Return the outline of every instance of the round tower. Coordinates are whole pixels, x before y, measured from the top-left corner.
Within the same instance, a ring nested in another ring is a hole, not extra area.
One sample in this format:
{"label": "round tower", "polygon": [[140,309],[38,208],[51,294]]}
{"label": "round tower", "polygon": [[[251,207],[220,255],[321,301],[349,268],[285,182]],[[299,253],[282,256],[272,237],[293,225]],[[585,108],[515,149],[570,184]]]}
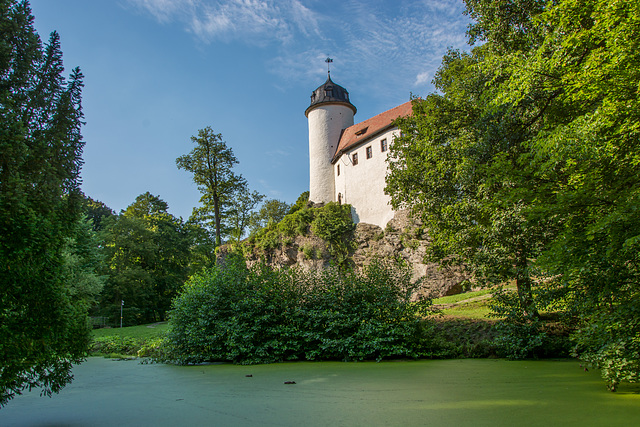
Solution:
{"label": "round tower", "polygon": [[306,109],[305,114],[308,119],[309,129],[310,186],[310,193],[309,200],[316,203],[326,203],[334,200],[334,177],[332,159],[335,154],[342,131],[348,127],[354,125],[354,116],[357,110],[355,106],[350,103],[348,90],[332,82],[329,74],[327,81],[312,92],[310,106]]}

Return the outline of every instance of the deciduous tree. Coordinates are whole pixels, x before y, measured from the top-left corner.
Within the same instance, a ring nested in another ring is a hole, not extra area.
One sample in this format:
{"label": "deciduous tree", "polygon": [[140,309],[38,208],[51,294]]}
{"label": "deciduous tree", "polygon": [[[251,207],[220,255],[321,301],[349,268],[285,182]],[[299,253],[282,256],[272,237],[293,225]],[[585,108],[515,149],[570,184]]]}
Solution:
{"label": "deciduous tree", "polygon": [[223,221],[226,217],[228,209],[235,195],[246,186],[246,181],[243,177],[232,170],[234,165],[239,163],[232,151],[222,139],[222,134],[216,134],[210,126],[198,131],[198,135],[190,138],[196,145],[191,152],[176,159],[176,163],[179,169],[183,169],[192,173],[194,181],[202,194],[200,201],[202,206],[194,210],[194,216],[198,217],[202,223],[208,224],[212,222],[215,233],[216,246],[220,245],[222,241],[223,229]]}
{"label": "deciduous tree", "polygon": [[[531,0],[467,0],[467,13],[476,21],[470,28],[471,42],[483,42],[468,54],[449,52],[434,82],[441,93],[415,101],[414,116],[399,123],[405,135],[392,146],[391,173],[387,188],[396,207],[409,206],[425,218],[434,240],[434,254],[442,259],[464,260],[483,278],[490,272],[518,281],[521,308],[545,306],[554,310],[561,308],[570,325],[579,325],[573,336],[577,355],[599,366],[613,391],[620,381],[640,381],[640,277],[639,273],[640,225],[640,101],[640,4],[631,1],[565,0],[550,2]],[[540,285],[535,293],[522,293],[521,276],[531,284],[534,276]],[[536,320],[524,318],[529,326]]]}
{"label": "deciduous tree", "polygon": [[258,230],[270,224],[270,223],[275,224],[279,223],[290,210],[292,205],[276,199],[269,199],[264,202],[258,211],[251,215],[249,227],[250,233],[254,233]]}
{"label": "deciduous tree", "polygon": [[239,242],[245,234],[246,231],[250,224],[255,209],[266,196],[260,194],[256,191],[251,191],[247,188],[237,192],[231,201],[228,216],[228,220],[231,232],[231,237],[234,241]]}
{"label": "deciduous tree", "polygon": [[125,323],[132,324],[164,320],[172,299],[192,271],[190,262],[191,258],[192,240],[188,228],[181,219],[175,217],[167,212],[168,206],[162,199],[147,192],[137,197],[136,201],[126,208],[121,215],[109,219],[104,232],[106,261],[108,265],[106,285],[101,295],[101,314],[114,318],[119,317],[121,300],[125,301]]}

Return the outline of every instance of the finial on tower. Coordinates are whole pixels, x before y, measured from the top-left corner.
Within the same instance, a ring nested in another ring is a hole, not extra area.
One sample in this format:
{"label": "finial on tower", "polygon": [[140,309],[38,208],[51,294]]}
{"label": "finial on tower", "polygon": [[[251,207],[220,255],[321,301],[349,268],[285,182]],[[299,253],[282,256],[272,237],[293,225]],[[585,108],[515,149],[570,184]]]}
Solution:
{"label": "finial on tower", "polygon": [[332,59],[328,57],[327,57],[325,61],[327,63],[328,71],[328,76],[330,76],[330,63],[334,62],[333,61],[333,59]]}

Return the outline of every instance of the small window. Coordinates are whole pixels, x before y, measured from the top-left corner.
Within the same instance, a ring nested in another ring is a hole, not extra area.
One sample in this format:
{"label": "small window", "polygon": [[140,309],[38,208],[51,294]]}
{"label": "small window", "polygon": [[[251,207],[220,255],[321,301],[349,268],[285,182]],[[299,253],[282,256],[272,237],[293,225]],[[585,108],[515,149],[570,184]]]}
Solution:
{"label": "small window", "polygon": [[382,139],[380,142],[381,152],[383,152],[387,151],[388,148],[387,141],[386,139]]}
{"label": "small window", "polygon": [[357,153],[354,153],[352,156],[352,163],[354,166],[358,164],[358,157]]}
{"label": "small window", "polygon": [[328,97],[333,97],[333,88],[332,86],[328,86],[326,87],[325,88],[325,96]]}
{"label": "small window", "polygon": [[337,176],[340,176],[340,166],[338,163],[337,168]]}
{"label": "small window", "polygon": [[368,159],[372,158],[372,148],[373,147],[369,146],[367,147],[366,148],[366,158]]}
{"label": "small window", "polygon": [[338,204],[341,205],[342,203],[342,194],[340,193],[338,193]]}

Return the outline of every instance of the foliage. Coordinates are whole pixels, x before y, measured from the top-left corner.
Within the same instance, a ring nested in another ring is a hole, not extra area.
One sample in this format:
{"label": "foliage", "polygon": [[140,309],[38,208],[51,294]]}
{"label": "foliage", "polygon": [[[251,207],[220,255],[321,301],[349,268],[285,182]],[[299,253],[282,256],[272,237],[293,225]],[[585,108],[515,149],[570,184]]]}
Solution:
{"label": "foliage", "polygon": [[322,255],[322,250],[319,248],[311,244],[307,243],[308,244],[305,244],[300,248],[304,255],[306,259],[310,259],[311,260],[316,259],[320,259]]}
{"label": "foliage", "polygon": [[249,222],[250,234],[254,234],[260,229],[272,224],[277,224],[284,218],[287,213],[290,213],[292,206],[285,202],[275,199],[271,199],[264,202],[260,208],[259,211],[252,214]]}
{"label": "foliage", "polygon": [[309,198],[310,192],[308,191],[304,191],[306,192],[301,193],[297,200],[296,201],[290,208],[288,213],[290,214],[296,212],[296,211],[308,206],[309,204]]}
{"label": "foliage", "polygon": [[63,249],[62,254],[65,265],[65,276],[69,286],[69,292],[72,297],[84,306],[85,311],[91,308],[98,302],[98,297],[104,286],[107,277],[101,273],[104,269],[104,254],[101,250],[101,241],[98,235],[94,230],[91,220],[86,219],[76,222],[74,235],[67,239],[67,243]]}
{"label": "foliage", "polygon": [[351,239],[355,226],[351,217],[351,205],[341,205],[335,202],[329,202],[318,211],[311,225],[311,231],[317,236],[329,243],[329,251],[337,265],[344,266],[347,262],[347,258],[351,248]]}
{"label": "foliage", "polygon": [[112,354],[125,355],[135,355],[142,346],[142,343],[134,338],[129,337],[107,336],[102,337],[98,337],[93,340],[90,350],[93,355],[108,355]]}
{"label": "foliage", "polygon": [[414,342],[419,329],[420,317],[426,313],[428,300],[412,302],[411,298],[417,286],[409,283],[410,271],[404,266],[373,263],[363,272],[341,273],[337,270],[306,272],[294,269],[276,270],[260,265],[248,270],[242,258],[232,258],[222,267],[217,267],[192,277],[174,302],[164,352],[166,360],[181,364],[221,360],[237,363],[259,363],[303,359],[310,360],[329,359],[358,360],[396,356],[418,356]]}
{"label": "foliage", "polygon": [[146,357],[154,357],[159,358],[161,354],[161,350],[164,337],[163,332],[141,336],[117,335],[107,335],[94,337],[90,349],[90,353],[95,356],[103,355],[110,357],[116,355],[119,357],[127,356]]}
{"label": "foliage", "polygon": [[123,357],[129,356],[146,357],[159,357],[161,345],[167,328],[167,323],[158,323],[150,325],[143,325],[118,328],[114,328],[94,329],[92,333],[92,341],[89,352],[93,355],[99,355]]}
{"label": "foliage", "polygon": [[183,169],[193,174],[193,179],[202,194],[200,201],[202,206],[194,209],[193,217],[210,228],[212,221],[215,232],[215,240],[216,246],[220,246],[223,234],[228,232],[225,228],[224,220],[227,218],[229,206],[236,195],[246,189],[246,180],[240,175],[233,172],[232,168],[238,161],[231,150],[223,140],[221,134],[215,134],[211,127],[207,127],[198,131],[198,136],[191,136],[191,141],[196,144],[189,154],[181,156],[176,159],[176,164],[179,169]]}
{"label": "foliage", "polygon": [[166,311],[170,308],[171,301],[192,271],[191,260],[191,249],[193,237],[190,233],[194,227],[187,227],[181,219],[176,218],[167,212],[168,206],[162,199],[149,193],[141,194],[121,215],[107,219],[104,234],[104,250],[107,266],[106,272],[107,280],[101,297],[99,314],[115,320],[120,318],[121,301],[124,301],[123,320],[128,325],[164,320]]}
{"label": "foliage", "polygon": [[528,167],[526,144],[532,130],[525,127],[524,119],[489,105],[495,92],[491,84],[491,75],[480,67],[489,47],[481,46],[469,54],[449,51],[435,79],[436,87],[443,93],[430,95],[425,100],[414,100],[414,116],[398,121],[404,136],[393,141],[390,156],[390,174],[387,180],[387,188],[395,208],[408,207],[421,217],[428,229],[431,243],[428,248],[430,259],[447,264],[463,263],[475,276],[478,283],[493,285],[512,279],[516,281],[522,311],[534,310],[531,291],[535,275],[532,264],[557,228],[553,217],[531,216],[530,211],[537,196],[537,183],[533,178],[534,171]]}
{"label": "foliage", "polygon": [[83,208],[86,218],[90,220],[92,224],[93,230],[97,232],[103,230],[104,226],[104,223],[106,219],[115,215],[114,211],[102,202],[94,200],[90,197],[85,197],[84,206]]}
{"label": "foliage", "polygon": [[25,389],[40,387],[45,395],[57,392],[72,379],[71,364],[82,361],[88,344],[88,332],[85,305],[68,280],[69,269],[79,271],[69,264],[68,240],[73,238],[80,215],[81,195],[79,188],[79,176],[82,163],[81,155],[84,144],[80,131],[82,123],[81,93],[83,85],[83,76],[77,67],[65,80],[59,34],[53,32],[44,47],[34,28],[31,11],[27,2],[5,0],[0,3],[0,26],[2,37],[0,44],[0,382],[0,407]]}
{"label": "foliage", "polygon": [[640,382],[640,307],[637,297],[633,304],[618,306],[611,311],[604,314],[598,312],[583,328],[576,332],[575,337],[576,345],[572,354],[590,363],[595,367],[601,370],[602,375],[611,391],[615,391],[622,381],[635,382]]}
{"label": "foliage", "polygon": [[93,338],[96,338],[109,336],[113,336],[125,338],[133,338],[137,340],[148,340],[157,338],[163,336],[168,327],[168,322],[158,323],[148,324],[118,328],[108,328],[94,329],[91,334]]}
{"label": "foliage", "polygon": [[308,207],[306,201],[307,194],[303,193],[297,202],[283,218],[279,223],[272,222],[249,237],[247,244],[243,247],[246,252],[255,247],[260,251],[265,252],[278,248],[289,243],[297,236],[304,236],[310,232],[327,242],[329,251],[334,263],[342,268],[349,267],[348,256],[351,250],[351,238],[355,225],[351,217],[351,205],[342,205],[332,202],[320,207]]}
{"label": "foliage", "polygon": [[539,285],[533,289],[533,299],[537,315],[522,312],[519,308],[518,296],[513,291],[503,288],[496,289],[491,302],[492,316],[501,320],[494,325],[497,335],[495,340],[497,355],[511,359],[519,359],[545,357],[567,357],[570,352],[569,332],[572,326],[567,322],[561,322],[561,317],[567,314],[560,311],[567,306],[562,290],[558,290],[553,282]]}
{"label": "foliage", "polygon": [[228,215],[228,219],[231,237],[235,242],[239,242],[244,235],[246,231],[252,224],[256,214],[255,209],[261,202],[266,197],[255,191],[252,192],[246,187],[237,193],[230,203]]}
{"label": "foliage", "polygon": [[[638,144],[640,139],[638,86],[640,82],[638,41],[640,37],[640,5],[630,1],[575,1],[558,2],[534,16],[534,24],[546,31],[544,38],[534,34],[526,39],[532,48],[525,52],[511,52],[500,59],[501,67],[509,72],[509,78],[504,81],[495,102],[509,103],[522,113],[538,120],[541,129],[531,141],[531,161],[536,171],[535,179],[543,185],[537,215],[557,218],[561,225],[558,236],[541,256],[538,264],[555,278],[556,285],[568,295],[568,311],[579,320],[580,327],[574,335],[577,355],[600,366],[610,388],[615,389],[619,380],[639,381],[637,307],[640,278],[638,274],[639,198],[640,184],[637,179],[640,166]],[[532,97],[542,100],[537,106],[530,103]]]}
{"label": "foliage", "polygon": [[639,293],[638,260],[640,168],[638,145],[640,129],[638,90],[640,79],[640,5],[626,0],[564,0],[553,2],[530,0],[467,0],[467,13],[475,20],[469,31],[471,43],[482,42],[469,53],[448,52],[434,81],[439,93],[414,102],[414,116],[398,122],[404,136],[393,143],[388,188],[394,207],[409,206],[422,216],[433,241],[431,257],[449,262],[465,262],[481,284],[515,280],[519,291],[501,306],[508,314],[502,326],[505,352],[520,358],[556,344],[548,343],[539,307],[554,303],[563,311],[560,319],[568,329],[575,327],[576,354],[599,365],[613,390],[618,380],[638,381],[636,308]]}
{"label": "foliage", "polygon": [[125,217],[136,218],[143,218],[147,216],[152,216],[167,213],[168,209],[168,204],[159,197],[154,195],[149,192],[145,192],[144,194],[137,196],[135,201],[124,210],[123,214]]}
{"label": "foliage", "polygon": [[459,318],[446,318],[442,319],[436,317],[422,323],[421,338],[420,342],[421,356],[435,359],[448,358],[475,358],[496,357],[496,350],[495,341],[496,333],[493,327],[493,323],[486,320]]}

